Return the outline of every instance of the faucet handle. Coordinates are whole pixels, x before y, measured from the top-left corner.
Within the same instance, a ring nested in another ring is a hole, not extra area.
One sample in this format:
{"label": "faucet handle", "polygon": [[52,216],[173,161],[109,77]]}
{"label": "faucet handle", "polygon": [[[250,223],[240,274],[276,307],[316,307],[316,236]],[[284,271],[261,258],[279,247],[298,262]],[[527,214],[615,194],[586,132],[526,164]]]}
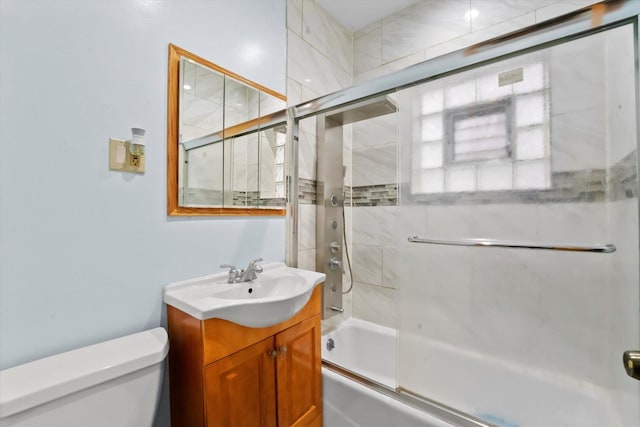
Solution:
{"label": "faucet handle", "polygon": [[258,259],[253,259],[255,260],[250,261],[249,265],[252,265],[256,263],[256,262],[260,262],[263,261],[263,258],[256,258]]}
{"label": "faucet handle", "polygon": [[228,283],[235,283],[235,282],[240,274],[240,273],[237,268],[233,265],[229,264],[223,264],[219,266],[222,268],[229,268],[229,274]]}

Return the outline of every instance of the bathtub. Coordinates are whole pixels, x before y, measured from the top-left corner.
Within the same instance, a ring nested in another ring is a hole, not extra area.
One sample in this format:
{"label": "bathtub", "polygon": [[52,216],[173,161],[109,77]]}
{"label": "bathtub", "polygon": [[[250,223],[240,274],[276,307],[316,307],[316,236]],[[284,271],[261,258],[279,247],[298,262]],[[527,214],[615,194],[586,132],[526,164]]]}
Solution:
{"label": "bathtub", "polygon": [[[325,425],[329,427],[377,427],[400,426],[404,427],[463,426],[534,427],[548,426],[551,418],[554,426],[570,427],[635,426],[639,416],[636,389],[628,393],[617,392],[556,374],[537,372],[530,367],[517,366],[512,362],[490,358],[436,342],[427,342],[419,354],[428,355],[440,363],[423,367],[418,375],[428,378],[439,387],[433,391],[441,402],[460,402],[472,416],[467,416],[433,402],[425,404],[402,393],[396,393],[396,330],[358,319],[350,318],[322,337],[323,375],[323,397]],[[448,372],[454,372],[469,381],[454,381]],[[507,394],[490,392],[486,385],[491,384],[491,389],[512,390]],[[335,347],[330,351],[327,346],[330,339]],[[357,376],[364,377],[372,381],[361,381]]]}
{"label": "bathtub", "polygon": [[[391,426],[414,427],[451,427],[457,425],[446,422],[389,396],[396,387],[395,375],[396,363],[396,330],[357,319],[351,318],[342,323],[337,329],[323,336],[322,341],[323,360],[326,362],[322,369],[323,383],[323,407],[324,425],[330,427],[387,427]],[[330,365],[336,365],[365,377],[382,386],[378,391],[333,370]],[[336,347],[328,351],[327,344],[330,338]]]}

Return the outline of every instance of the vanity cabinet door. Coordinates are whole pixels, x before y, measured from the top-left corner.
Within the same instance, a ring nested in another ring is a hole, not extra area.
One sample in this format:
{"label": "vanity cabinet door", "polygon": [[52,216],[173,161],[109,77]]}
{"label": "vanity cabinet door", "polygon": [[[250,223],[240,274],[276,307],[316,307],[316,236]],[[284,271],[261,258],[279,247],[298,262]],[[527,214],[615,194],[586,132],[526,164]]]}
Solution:
{"label": "vanity cabinet door", "polygon": [[322,397],[320,336],[321,332],[320,315],[316,315],[276,335],[277,365],[278,424],[279,427],[322,426]]}
{"label": "vanity cabinet door", "polygon": [[211,427],[276,427],[276,399],[275,366],[273,356],[274,338],[270,337],[227,357],[204,368],[204,383],[206,406],[206,426]]}

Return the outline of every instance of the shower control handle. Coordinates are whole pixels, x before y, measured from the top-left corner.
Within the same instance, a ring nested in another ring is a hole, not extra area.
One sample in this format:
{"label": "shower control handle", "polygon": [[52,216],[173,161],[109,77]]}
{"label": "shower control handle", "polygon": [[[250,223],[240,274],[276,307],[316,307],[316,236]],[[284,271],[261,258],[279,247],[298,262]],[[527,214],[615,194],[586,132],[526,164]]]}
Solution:
{"label": "shower control handle", "polygon": [[623,361],[625,369],[628,375],[633,378],[640,380],[640,350],[635,351],[625,351],[623,355]]}
{"label": "shower control handle", "polygon": [[343,273],[345,273],[344,267],[341,261],[335,257],[332,257],[329,261],[329,265],[332,271],[333,270],[338,270],[338,269],[342,270]]}
{"label": "shower control handle", "polygon": [[338,242],[334,241],[330,243],[329,248],[330,246],[330,252],[333,254],[337,254],[340,249],[340,245]]}

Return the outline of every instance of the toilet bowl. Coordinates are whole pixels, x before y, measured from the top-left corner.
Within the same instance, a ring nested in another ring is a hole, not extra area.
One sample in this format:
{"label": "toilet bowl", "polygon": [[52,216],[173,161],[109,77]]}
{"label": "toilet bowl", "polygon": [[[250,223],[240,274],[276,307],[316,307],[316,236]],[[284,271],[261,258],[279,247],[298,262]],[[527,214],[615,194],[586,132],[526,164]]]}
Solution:
{"label": "toilet bowl", "polygon": [[158,407],[164,372],[164,360],[168,352],[167,333],[161,327],[70,351],[0,371],[0,427],[151,427]]}

